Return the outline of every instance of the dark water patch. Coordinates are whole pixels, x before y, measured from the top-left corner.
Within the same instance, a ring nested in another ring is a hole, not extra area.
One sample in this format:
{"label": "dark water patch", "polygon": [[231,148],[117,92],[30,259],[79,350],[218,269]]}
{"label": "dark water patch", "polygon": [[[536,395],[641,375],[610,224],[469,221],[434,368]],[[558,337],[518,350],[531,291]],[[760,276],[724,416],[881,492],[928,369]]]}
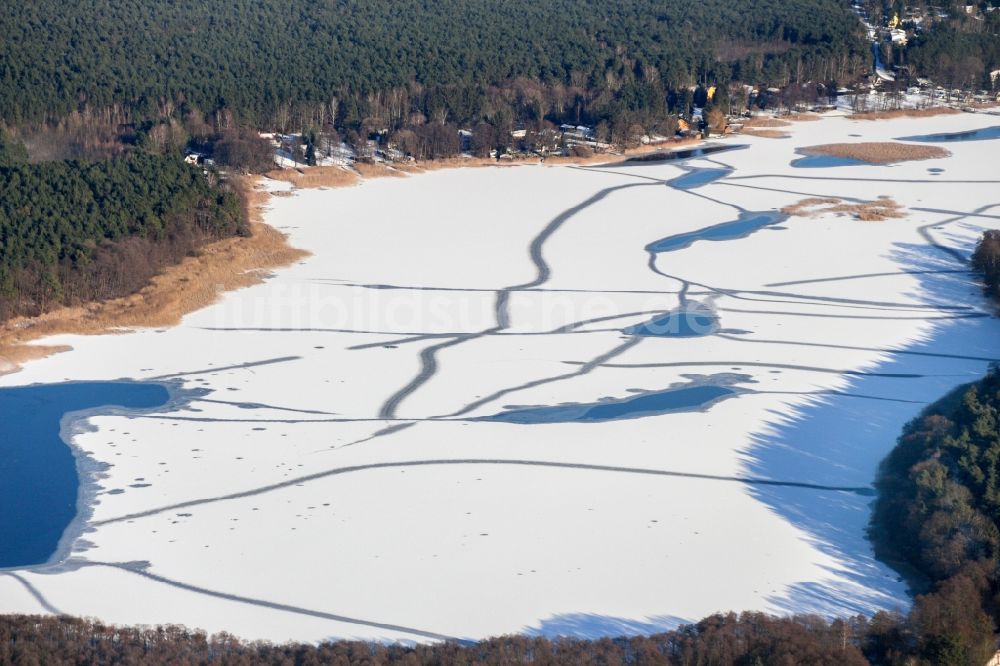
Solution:
{"label": "dark water patch", "polygon": [[680,412],[702,411],[720,400],[737,395],[741,390],[732,386],[738,382],[751,380],[747,375],[718,375],[699,382],[693,381],[687,384],[658,391],[643,391],[629,397],[609,399],[593,403],[571,403],[554,406],[537,406],[512,408],[498,414],[480,418],[476,420],[520,424],[594,423],[648,417]]}
{"label": "dark water patch", "polygon": [[[0,568],[36,565],[46,562],[57,550],[64,532],[76,517],[80,482],[75,455],[61,437],[61,422],[65,414],[104,407],[127,409],[147,409],[164,406],[170,401],[170,393],[163,384],[133,382],[67,382],[69,383],[0,388],[0,536]],[[109,492],[119,494],[124,490],[117,489]]]}
{"label": "dark water patch", "polygon": [[678,338],[703,337],[710,335],[719,330],[719,317],[713,310],[699,303],[691,303],[686,307],[669,312],[637,325],[625,328],[622,332],[629,335],[655,337]]}
{"label": "dark water patch", "polygon": [[834,156],[817,154],[818,155],[805,155],[791,162],[791,167],[802,168],[824,168],[867,165],[871,165],[861,160]]}
{"label": "dark water patch", "polygon": [[656,253],[670,252],[685,249],[699,241],[723,241],[740,239],[748,236],[761,229],[784,222],[788,217],[783,214],[772,211],[743,211],[736,220],[729,221],[694,231],[673,235],[652,243],[646,247],[647,252]]}
{"label": "dark water patch", "polygon": [[734,170],[729,168],[690,168],[687,172],[681,176],[667,181],[667,185],[676,189],[688,190],[698,188],[726,177],[733,173]]}
{"label": "dark water patch", "polygon": [[702,157],[718,153],[749,148],[748,144],[741,145],[709,145],[688,149],[668,151],[659,151],[632,157],[614,165],[600,165],[603,166],[619,166],[623,164],[630,165],[659,164],[696,158]]}
{"label": "dark water patch", "polygon": [[938,143],[991,140],[1000,139],[1000,126],[995,126],[978,130],[950,133],[942,133],[902,137],[896,139],[902,141],[908,141]]}

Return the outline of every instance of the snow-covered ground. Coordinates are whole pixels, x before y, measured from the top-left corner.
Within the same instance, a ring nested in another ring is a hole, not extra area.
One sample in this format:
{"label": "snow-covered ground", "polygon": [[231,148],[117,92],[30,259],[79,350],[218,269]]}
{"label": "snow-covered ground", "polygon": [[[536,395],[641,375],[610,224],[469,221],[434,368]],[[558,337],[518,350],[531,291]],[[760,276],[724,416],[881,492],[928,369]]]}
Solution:
{"label": "snow-covered ground", "polygon": [[[961,115],[873,122],[833,118],[791,126],[792,139],[729,137],[724,142],[750,146],[689,162],[608,167],[532,166],[451,170],[275,198],[267,219],[313,256],[164,330],[45,340],[75,348],[0,379],[0,386],[121,378],[170,382],[176,400],[154,414],[101,410],[63,424],[86,461],[108,463],[58,563],[0,574],[0,612],[65,612],[120,623],[175,623],[273,640],[474,638],[517,631],[594,636],[656,630],[720,610],[843,613],[907,606],[909,600],[895,573],[874,559],[865,535],[876,468],[905,422],[950,388],[978,377],[1000,353],[1000,327],[963,262],[980,233],[1000,220],[998,141],[950,142],[951,158],[894,165],[802,169],[789,166],[801,146],[973,129],[997,124],[989,115]],[[868,223],[831,215],[765,224],[749,236],[664,244],[678,249],[650,255],[644,248],[661,239],[767,213],[814,195],[869,200],[891,195],[908,209],[904,219]],[[696,309],[710,325],[671,338],[624,332],[679,308]],[[488,420],[516,407],[522,416]]]}

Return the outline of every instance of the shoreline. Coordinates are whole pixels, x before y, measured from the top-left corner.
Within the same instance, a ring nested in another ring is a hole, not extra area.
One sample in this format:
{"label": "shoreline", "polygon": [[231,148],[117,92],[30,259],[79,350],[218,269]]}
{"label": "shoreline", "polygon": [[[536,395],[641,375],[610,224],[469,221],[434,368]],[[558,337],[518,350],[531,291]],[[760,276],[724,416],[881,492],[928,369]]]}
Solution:
{"label": "shoreline", "polygon": [[89,525],[102,489],[101,483],[106,477],[111,465],[98,459],[78,443],[77,437],[83,433],[97,431],[88,421],[95,416],[124,416],[128,417],[156,413],[162,410],[176,410],[189,403],[198,389],[184,389],[180,380],[173,379],[146,383],[154,383],[163,387],[168,393],[167,401],[158,406],[129,408],[118,405],[100,406],[63,413],[59,423],[59,438],[69,449],[73,457],[78,483],[76,495],[75,515],[65,527],[55,549],[46,561],[35,564],[0,567],[0,573],[14,571],[54,573],[62,569],[72,558],[75,547],[89,530]]}
{"label": "shoreline", "polygon": [[310,252],[290,246],[287,235],[264,222],[264,212],[272,196],[288,196],[288,190],[270,190],[265,186],[268,181],[289,183],[292,189],[351,187],[367,180],[385,177],[403,177],[447,169],[550,165],[594,165],[615,163],[636,155],[695,146],[705,141],[701,136],[647,144],[618,153],[603,153],[585,157],[568,156],[538,157],[499,161],[491,158],[457,157],[395,165],[359,163],[354,168],[335,166],[297,167],[276,169],[260,176],[240,177],[247,197],[248,221],[253,235],[244,238],[232,237],[211,242],[198,249],[197,254],[163,270],[138,292],[109,300],[62,307],[34,317],[16,317],[0,323],[0,377],[18,372],[26,363],[71,350],[72,346],[32,344],[42,339],[59,335],[97,335],[113,333],[128,334],[132,329],[176,326],[184,316],[214,304],[222,294],[261,283],[271,270],[286,267],[307,256]]}
{"label": "shoreline", "polygon": [[56,335],[97,335],[111,333],[128,333],[132,328],[173,327],[186,315],[212,304],[224,293],[263,282],[271,270],[290,265],[310,253],[290,246],[287,236],[262,220],[272,193],[260,188],[262,180],[244,180],[247,199],[248,221],[252,234],[248,237],[231,237],[209,243],[198,249],[197,254],[167,268],[152,278],[148,284],[137,292],[110,300],[62,307],[35,317],[18,317],[0,323],[0,377],[18,372],[25,363],[73,349],[66,345],[37,345],[31,343]]}
{"label": "shoreline", "polygon": [[[379,178],[400,178],[448,169],[531,166],[570,165],[590,166],[612,164],[624,161],[632,157],[663,151],[667,152],[693,147],[708,141],[700,136],[674,140],[653,142],[619,152],[596,153],[589,156],[575,156],[555,155],[543,157],[535,155],[503,160],[469,156],[461,156],[404,163],[390,163],[380,162],[370,163],[358,162],[350,166],[301,166],[280,168],[268,172],[261,177],[273,181],[289,183],[295,188],[333,188],[354,186],[364,181]],[[721,139],[738,133],[729,133],[724,135],[712,136],[711,139]],[[281,192],[273,193],[282,196]]]}
{"label": "shoreline", "polygon": [[[613,164],[636,156],[695,147],[708,141],[699,136],[651,143],[613,153],[601,153],[588,156],[536,156],[507,160],[461,156],[403,164],[357,163],[352,166],[283,167],[257,176],[239,176],[247,196],[248,220],[253,235],[245,238],[231,237],[212,242],[198,249],[197,254],[163,270],[138,292],[109,300],[62,307],[35,317],[17,317],[0,323],[0,377],[20,371],[24,364],[73,349],[66,345],[33,344],[55,335],[96,335],[112,333],[129,334],[130,329],[175,326],[183,317],[215,303],[222,294],[263,282],[271,270],[287,267],[310,253],[290,246],[286,235],[264,222],[264,212],[272,196],[289,196],[291,190],[268,190],[267,181],[289,183],[293,189],[334,188],[355,186],[366,180],[387,177],[405,177],[435,171],[460,168],[567,165],[591,166]],[[712,137],[708,140],[739,136],[770,138],[789,138],[785,129],[794,122],[819,120],[829,115],[798,112],[786,115],[762,114],[747,121],[745,132],[738,130]],[[878,120],[960,114],[959,110],[948,107],[932,107],[925,109],[903,109],[886,112],[849,113],[845,117],[855,120]]]}
{"label": "shoreline", "polygon": [[605,153],[584,157],[569,156],[537,157],[499,161],[491,158],[457,157],[395,165],[359,163],[354,168],[335,166],[297,167],[276,169],[259,176],[241,177],[247,197],[248,219],[252,235],[246,238],[232,237],[211,242],[198,249],[197,255],[167,268],[152,278],[148,284],[137,292],[109,300],[62,307],[34,317],[16,317],[0,323],[0,377],[20,371],[24,364],[56,354],[72,350],[72,346],[32,344],[42,339],[59,335],[97,335],[113,333],[128,334],[132,328],[174,327],[185,316],[215,303],[222,294],[261,283],[271,270],[287,267],[310,253],[290,246],[287,235],[264,222],[264,212],[272,196],[287,196],[288,191],[266,189],[267,181],[289,183],[292,189],[351,187],[367,180],[385,177],[403,177],[447,169],[466,168],[507,167],[527,165],[593,165],[614,163],[636,155],[688,147],[702,143],[704,138],[692,138],[646,144],[620,153]]}

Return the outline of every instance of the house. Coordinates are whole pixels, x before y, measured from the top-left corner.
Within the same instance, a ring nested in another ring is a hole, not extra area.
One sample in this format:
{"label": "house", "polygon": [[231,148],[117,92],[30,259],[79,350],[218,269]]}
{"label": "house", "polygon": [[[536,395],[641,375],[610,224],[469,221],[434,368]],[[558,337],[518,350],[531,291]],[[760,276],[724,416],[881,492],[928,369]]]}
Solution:
{"label": "house", "polygon": [[575,139],[581,141],[590,141],[594,139],[594,130],[590,127],[581,125],[577,126],[568,124],[564,124],[559,127],[566,139]]}
{"label": "house", "polygon": [[474,136],[472,130],[463,129],[458,130],[460,146],[460,152],[465,153],[471,152],[473,145],[473,140]]}

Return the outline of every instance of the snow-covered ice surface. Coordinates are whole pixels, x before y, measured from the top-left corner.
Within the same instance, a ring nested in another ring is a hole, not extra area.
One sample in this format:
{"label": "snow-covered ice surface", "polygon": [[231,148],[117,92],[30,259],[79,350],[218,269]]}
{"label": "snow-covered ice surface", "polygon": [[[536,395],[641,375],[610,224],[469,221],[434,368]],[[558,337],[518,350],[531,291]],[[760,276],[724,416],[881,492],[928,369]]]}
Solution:
{"label": "snow-covered ice surface", "polygon": [[[54,564],[0,573],[0,612],[67,612],[119,623],[174,623],[272,640],[476,638],[508,632],[594,636],[658,630],[720,610],[851,613],[908,605],[898,575],[874,559],[866,536],[875,470],[907,420],[955,386],[979,377],[1000,353],[1000,329],[965,262],[980,232],[1000,220],[998,140],[948,144],[951,158],[894,165],[798,169],[790,166],[800,146],[967,130],[996,125],[996,117],[961,115],[865,123],[836,118],[793,125],[791,141],[732,136],[724,142],[750,146],[688,162],[607,167],[531,166],[443,171],[275,198],[267,219],[313,256],[164,330],[45,340],[75,348],[0,379],[0,387],[79,380],[167,381],[175,396],[169,406],[149,413],[97,410],[62,424],[91,469],[108,464],[83,495],[86,504]],[[833,216],[747,223],[809,196],[874,200],[882,194],[906,205],[907,218],[874,223]],[[723,170],[676,187],[665,184],[694,168]],[[648,330],[666,321],[677,328],[660,335]],[[688,234],[711,227],[706,240]]]}

